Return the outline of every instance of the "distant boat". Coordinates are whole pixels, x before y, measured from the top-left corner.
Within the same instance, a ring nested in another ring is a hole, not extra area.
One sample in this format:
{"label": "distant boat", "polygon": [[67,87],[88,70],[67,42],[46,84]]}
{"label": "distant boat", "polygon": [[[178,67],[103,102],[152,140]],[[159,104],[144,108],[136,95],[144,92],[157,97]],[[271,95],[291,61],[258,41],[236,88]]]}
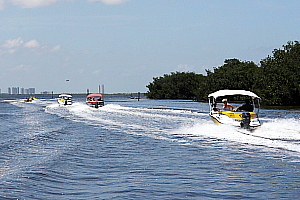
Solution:
{"label": "distant boat", "polygon": [[72,96],[67,94],[63,94],[59,95],[59,99],[58,97],[57,100],[60,106],[61,105],[72,105]]}
{"label": "distant boat", "polygon": [[24,102],[33,102],[31,101],[38,99],[35,97],[30,96],[32,97],[26,97],[24,100]]}
{"label": "distant boat", "polygon": [[104,104],[103,95],[99,94],[91,94],[87,96],[86,99],[86,104],[92,107],[97,108],[104,106]]}

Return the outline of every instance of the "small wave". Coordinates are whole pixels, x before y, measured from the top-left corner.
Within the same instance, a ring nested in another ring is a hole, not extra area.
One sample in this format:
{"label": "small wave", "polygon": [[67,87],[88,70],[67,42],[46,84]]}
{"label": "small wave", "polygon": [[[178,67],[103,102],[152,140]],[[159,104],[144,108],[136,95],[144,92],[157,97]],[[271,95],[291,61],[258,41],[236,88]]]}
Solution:
{"label": "small wave", "polygon": [[[219,140],[224,141],[228,141],[240,143],[244,144],[270,148],[281,149],[290,151],[300,153],[300,138],[299,127],[295,125],[300,122],[290,120],[275,120],[272,122],[266,123],[261,127],[253,131],[249,131],[235,127],[224,125],[216,125],[212,123],[198,123],[191,127],[182,127],[175,132],[175,133],[183,135],[195,136],[205,138],[210,138]],[[288,123],[284,125],[281,124],[284,122]]]}

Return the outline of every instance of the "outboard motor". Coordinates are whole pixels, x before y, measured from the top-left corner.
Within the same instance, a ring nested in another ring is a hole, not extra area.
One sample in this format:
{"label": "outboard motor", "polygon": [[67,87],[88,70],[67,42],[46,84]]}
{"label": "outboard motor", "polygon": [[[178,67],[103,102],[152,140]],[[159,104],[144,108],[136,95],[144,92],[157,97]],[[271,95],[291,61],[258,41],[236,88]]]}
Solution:
{"label": "outboard motor", "polygon": [[240,124],[241,127],[245,129],[250,129],[250,113],[248,112],[243,112],[242,115],[242,120]]}

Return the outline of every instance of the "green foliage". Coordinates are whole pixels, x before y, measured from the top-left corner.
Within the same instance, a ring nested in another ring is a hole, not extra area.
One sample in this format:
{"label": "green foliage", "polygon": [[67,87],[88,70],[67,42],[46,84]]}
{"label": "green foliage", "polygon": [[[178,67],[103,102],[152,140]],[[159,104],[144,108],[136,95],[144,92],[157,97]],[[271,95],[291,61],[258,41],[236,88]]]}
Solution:
{"label": "green foliage", "polygon": [[192,72],[181,72],[171,73],[170,75],[166,74],[162,77],[153,78],[153,82],[146,86],[149,90],[147,94],[148,98],[159,99],[187,99],[206,100],[209,93],[222,89],[241,89],[253,91],[262,97],[264,104],[269,105],[300,105],[300,43],[297,41],[293,42],[289,42],[280,49],[273,50],[273,55],[261,60],[260,66],[251,61],[241,61],[235,58],[233,59],[226,59],[221,67],[215,67],[212,71],[206,70],[208,76],[204,76],[201,74],[196,74]]}
{"label": "green foliage", "polygon": [[175,72],[177,73],[172,72],[171,75],[166,74],[165,73],[163,77],[159,77],[153,78],[153,82],[146,86],[149,90],[146,94],[148,98],[157,99],[194,99],[196,98],[196,94],[198,91],[204,78],[205,77],[201,74],[196,74],[192,72]]}
{"label": "green foliage", "polygon": [[258,68],[258,66],[253,62],[248,61],[244,62],[239,61],[241,60],[235,59],[226,59],[223,66],[216,68],[214,68],[214,72],[208,73],[208,78],[207,80],[210,84],[210,91],[212,92],[221,89],[239,89],[252,90],[256,80],[256,72]]}
{"label": "green foliage", "polygon": [[284,45],[282,50],[278,49],[273,50],[273,56],[269,56],[261,61],[261,65],[263,78],[261,76],[262,81],[260,87],[261,91],[261,96],[266,100],[267,104],[272,105],[299,105],[300,91],[300,43],[297,41],[293,42],[288,42],[287,45]]}

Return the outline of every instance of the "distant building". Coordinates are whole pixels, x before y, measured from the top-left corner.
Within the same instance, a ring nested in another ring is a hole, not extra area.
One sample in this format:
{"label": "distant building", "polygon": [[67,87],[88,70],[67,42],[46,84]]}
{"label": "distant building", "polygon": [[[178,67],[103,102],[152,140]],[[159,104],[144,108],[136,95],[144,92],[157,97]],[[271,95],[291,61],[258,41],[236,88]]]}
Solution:
{"label": "distant building", "polygon": [[29,94],[35,94],[35,88],[29,88]]}
{"label": "distant building", "polygon": [[[12,87],[13,88],[8,87],[8,94],[35,94],[35,88],[30,88],[26,89],[28,88],[24,89],[26,88]],[[1,90],[0,92],[1,94]]]}
{"label": "distant building", "polygon": [[104,94],[104,85],[99,85],[98,88],[98,93],[103,94]]}
{"label": "distant building", "polygon": [[19,94],[19,87],[12,87],[11,94]]}
{"label": "distant building", "polygon": [[52,93],[48,91],[45,91],[41,92],[41,94],[50,94]]}
{"label": "distant building", "polygon": [[25,92],[24,88],[20,88],[20,94],[26,94],[23,92]]}

